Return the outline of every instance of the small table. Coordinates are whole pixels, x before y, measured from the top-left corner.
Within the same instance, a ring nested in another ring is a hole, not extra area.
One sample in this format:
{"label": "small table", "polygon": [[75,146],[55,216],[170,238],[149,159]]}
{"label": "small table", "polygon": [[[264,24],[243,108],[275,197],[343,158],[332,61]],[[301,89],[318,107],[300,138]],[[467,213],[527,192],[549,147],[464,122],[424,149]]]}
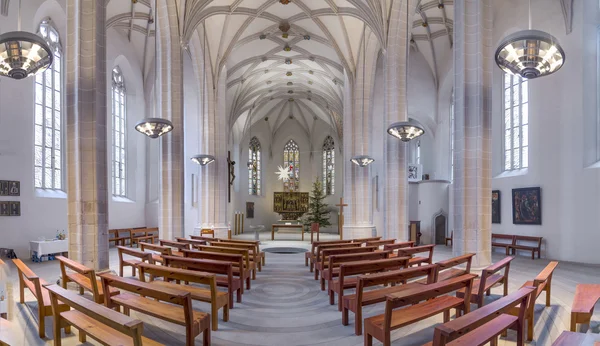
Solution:
{"label": "small table", "polygon": [[254,226],[250,225],[249,227],[254,230],[255,238],[255,240],[259,241],[259,231],[264,230],[265,226],[263,225],[256,225]]}
{"label": "small table", "polygon": [[304,225],[300,224],[293,225],[281,224],[273,224],[272,226],[271,239],[274,240],[274,236],[275,228],[300,228],[302,237],[302,242],[304,239]]}
{"label": "small table", "polygon": [[54,240],[34,241],[30,241],[30,251],[33,262],[41,262],[42,256],[55,254],[58,253],[68,253],[68,238],[63,240]]}

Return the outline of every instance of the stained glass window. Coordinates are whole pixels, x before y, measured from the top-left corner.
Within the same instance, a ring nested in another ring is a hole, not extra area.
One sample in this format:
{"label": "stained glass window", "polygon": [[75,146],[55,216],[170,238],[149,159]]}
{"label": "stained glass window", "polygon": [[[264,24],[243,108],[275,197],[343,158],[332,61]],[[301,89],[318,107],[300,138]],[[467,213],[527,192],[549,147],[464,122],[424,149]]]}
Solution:
{"label": "stained glass window", "polygon": [[112,185],[113,195],[118,196],[126,196],[126,160],[127,156],[126,145],[126,102],[125,85],[122,73],[118,66],[112,70],[112,126],[113,131],[112,160]]}
{"label": "stained glass window", "polygon": [[504,74],[504,136],[504,155],[505,161],[504,170],[509,171],[528,167],[528,81],[524,80],[517,76]]}
{"label": "stained glass window", "polygon": [[249,162],[252,165],[248,167],[249,175],[249,195],[261,195],[261,146],[259,141],[256,137],[252,137],[250,141],[249,148]]}
{"label": "stained glass window", "polygon": [[335,192],[335,157],[334,142],[332,136],[326,136],[323,146],[323,187],[325,195],[333,195]]}
{"label": "stained glass window", "polygon": [[300,156],[299,148],[297,144],[293,140],[289,140],[284,148],[284,167],[288,167],[291,172],[289,181],[284,182],[284,192],[294,192],[298,191],[299,187]]}
{"label": "stained glass window", "polygon": [[44,38],[53,51],[54,59],[52,66],[43,73],[36,74],[34,84],[34,97],[35,101],[34,112],[34,184],[36,188],[63,190],[63,179],[62,170],[63,166],[62,153],[62,146],[63,140],[62,135],[62,92],[63,88],[62,71],[62,62],[60,38],[58,33],[49,20],[45,20],[40,23],[39,30],[40,36]]}

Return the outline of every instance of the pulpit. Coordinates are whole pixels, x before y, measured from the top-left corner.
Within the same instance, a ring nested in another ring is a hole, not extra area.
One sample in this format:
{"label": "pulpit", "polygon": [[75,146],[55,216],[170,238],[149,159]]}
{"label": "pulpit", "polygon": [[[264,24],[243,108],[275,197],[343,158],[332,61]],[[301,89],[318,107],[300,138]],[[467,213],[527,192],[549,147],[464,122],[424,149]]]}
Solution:
{"label": "pulpit", "polygon": [[420,239],[422,235],[420,231],[420,221],[410,221],[409,227],[409,231],[410,241],[414,241],[415,242],[415,246],[419,246],[420,244]]}

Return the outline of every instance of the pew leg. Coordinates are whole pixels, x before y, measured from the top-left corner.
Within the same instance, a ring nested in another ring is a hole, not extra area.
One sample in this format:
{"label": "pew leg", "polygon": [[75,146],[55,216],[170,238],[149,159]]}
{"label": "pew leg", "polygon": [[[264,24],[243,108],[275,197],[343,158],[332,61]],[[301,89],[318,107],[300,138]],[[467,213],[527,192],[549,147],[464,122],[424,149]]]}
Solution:
{"label": "pew leg", "polygon": [[73,333],[71,331],[71,326],[67,324],[64,328],[65,332],[65,334],[69,334]]}
{"label": "pew leg", "polygon": [[82,295],[84,294],[84,290],[83,286],[79,286],[79,294]]}
{"label": "pew leg", "polygon": [[136,274],[136,267],[134,266],[132,266],[132,276],[134,276],[135,278]]}
{"label": "pew leg", "polygon": [[532,259],[533,260],[536,258],[534,257],[535,251],[532,251],[532,255],[531,253],[532,257],[531,255]]}
{"label": "pew leg", "polygon": [[126,316],[130,316],[130,309],[127,307],[123,306],[123,314],[128,315]]}
{"label": "pew leg", "polygon": [[321,283],[321,290],[324,291],[325,291],[325,282],[324,278],[322,278],[320,279]]}
{"label": "pew leg", "polygon": [[450,310],[445,310],[443,314],[443,318],[445,324],[446,323],[450,321]]}
{"label": "pew leg", "polygon": [[340,292],[338,296],[338,311],[342,312],[343,296],[343,287],[341,287]]}
{"label": "pew leg", "polygon": [[355,335],[361,335],[362,333],[362,320],[363,322],[362,313],[362,308],[361,306],[357,306],[357,310],[355,314]]}
{"label": "pew leg", "polygon": [[389,330],[386,332],[385,330],[384,332],[382,344],[385,346],[391,346],[391,334]]}
{"label": "pew leg", "polygon": [[490,341],[491,346],[497,346],[498,344],[498,337],[495,337],[491,340]]}
{"label": "pew leg", "polygon": [[364,346],[372,346],[373,342],[373,339],[371,335],[366,333],[364,336]]}
{"label": "pew leg", "polygon": [[551,289],[551,284],[552,283],[548,282],[548,286],[546,288],[546,307],[550,307]]}
{"label": "pew leg", "polygon": [[486,295],[486,296],[490,296],[491,292],[491,288],[490,290],[487,290]]}
{"label": "pew leg", "polygon": [[312,273],[314,269],[314,265],[312,261],[311,260],[310,267],[310,272]]}
{"label": "pew leg", "polygon": [[[211,339],[210,330],[208,327],[203,333],[203,346],[209,346],[211,343]],[[194,345],[194,342],[193,339],[191,345]]]}
{"label": "pew leg", "polygon": [[334,305],[334,292],[333,290],[329,290],[329,301],[330,305]]}
{"label": "pew leg", "polygon": [[[43,308],[38,307],[38,311],[39,325],[38,327],[39,337],[43,339],[44,338],[46,337],[45,330],[45,317],[42,312]],[[60,335],[60,328],[59,326],[59,331],[58,335]]]}
{"label": "pew leg", "polygon": [[[21,277],[20,284],[20,304],[24,304],[24,283]],[[19,275],[21,275],[20,273]]]}
{"label": "pew leg", "polygon": [[527,341],[530,342],[533,340],[534,319],[534,318],[533,314],[531,314],[527,319]]}
{"label": "pew leg", "polygon": [[262,264],[263,266],[266,265],[266,255],[262,257]]}
{"label": "pew leg", "polygon": [[308,257],[305,257],[305,266],[306,266],[310,265],[308,263]]}
{"label": "pew leg", "polygon": [[539,249],[537,250],[538,254],[538,259],[542,258],[540,257],[541,255],[541,250]]}
{"label": "pew leg", "polygon": [[86,334],[83,330],[79,330],[79,342],[84,343],[86,343]]}
{"label": "pew leg", "polygon": [[256,270],[255,268],[252,272],[252,280],[256,280]]}
{"label": "pew leg", "polygon": [[349,325],[348,324],[349,312],[347,308],[345,307],[344,306],[342,313],[342,324],[345,326]]}
{"label": "pew leg", "polygon": [[212,320],[211,322],[212,326],[211,326],[213,331],[217,331],[218,329],[218,310],[216,306],[212,302],[211,304],[211,311],[212,317],[211,315]]}
{"label": "pew leg", "polygon": [[570,330],[571,332],[575,332],[577,331],[576,326],[576,314],[572,312],[571,314],[570,323]]}
{"label": "pew leg", "polygon": [[224,322],[228,322],[229,320],[229,304],[228,304],[223,307],[223,320]]}
{"label": "pew leg", "polygon": [[124,265],[120,264],[119,271],[119,276],[122,277],[123,277],[123,266]]}
{"label": "pew leg", "polygon": [[246,287],[249,291],[251,288],[251,279],[249,276],[246,280]]}
{"label": "pew leg", "polygon": [[[242,301],[242,293],[241,289],[239,289],[235,292],[237,292],[237,296],[236,298],[238,303],[241,303]],[[233,304],[232,302],[232,306],[233,308]]]}
{"label": "pew leg", "polygon": [[314,280],[318,280],[319,271],[315,268],[314,271]]}

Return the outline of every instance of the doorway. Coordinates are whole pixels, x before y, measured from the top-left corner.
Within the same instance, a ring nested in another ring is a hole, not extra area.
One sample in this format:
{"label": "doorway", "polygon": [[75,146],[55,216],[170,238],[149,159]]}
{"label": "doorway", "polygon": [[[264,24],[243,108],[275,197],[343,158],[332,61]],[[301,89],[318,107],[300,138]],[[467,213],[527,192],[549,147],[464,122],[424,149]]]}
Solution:
{"label": "doorway", "polygon": [[439,212],[434,215],[433,220],[435,239],[435,244],[444,245],[445,243],[447,228],[447,217],[443,211],[444,210],[440,210]]}

